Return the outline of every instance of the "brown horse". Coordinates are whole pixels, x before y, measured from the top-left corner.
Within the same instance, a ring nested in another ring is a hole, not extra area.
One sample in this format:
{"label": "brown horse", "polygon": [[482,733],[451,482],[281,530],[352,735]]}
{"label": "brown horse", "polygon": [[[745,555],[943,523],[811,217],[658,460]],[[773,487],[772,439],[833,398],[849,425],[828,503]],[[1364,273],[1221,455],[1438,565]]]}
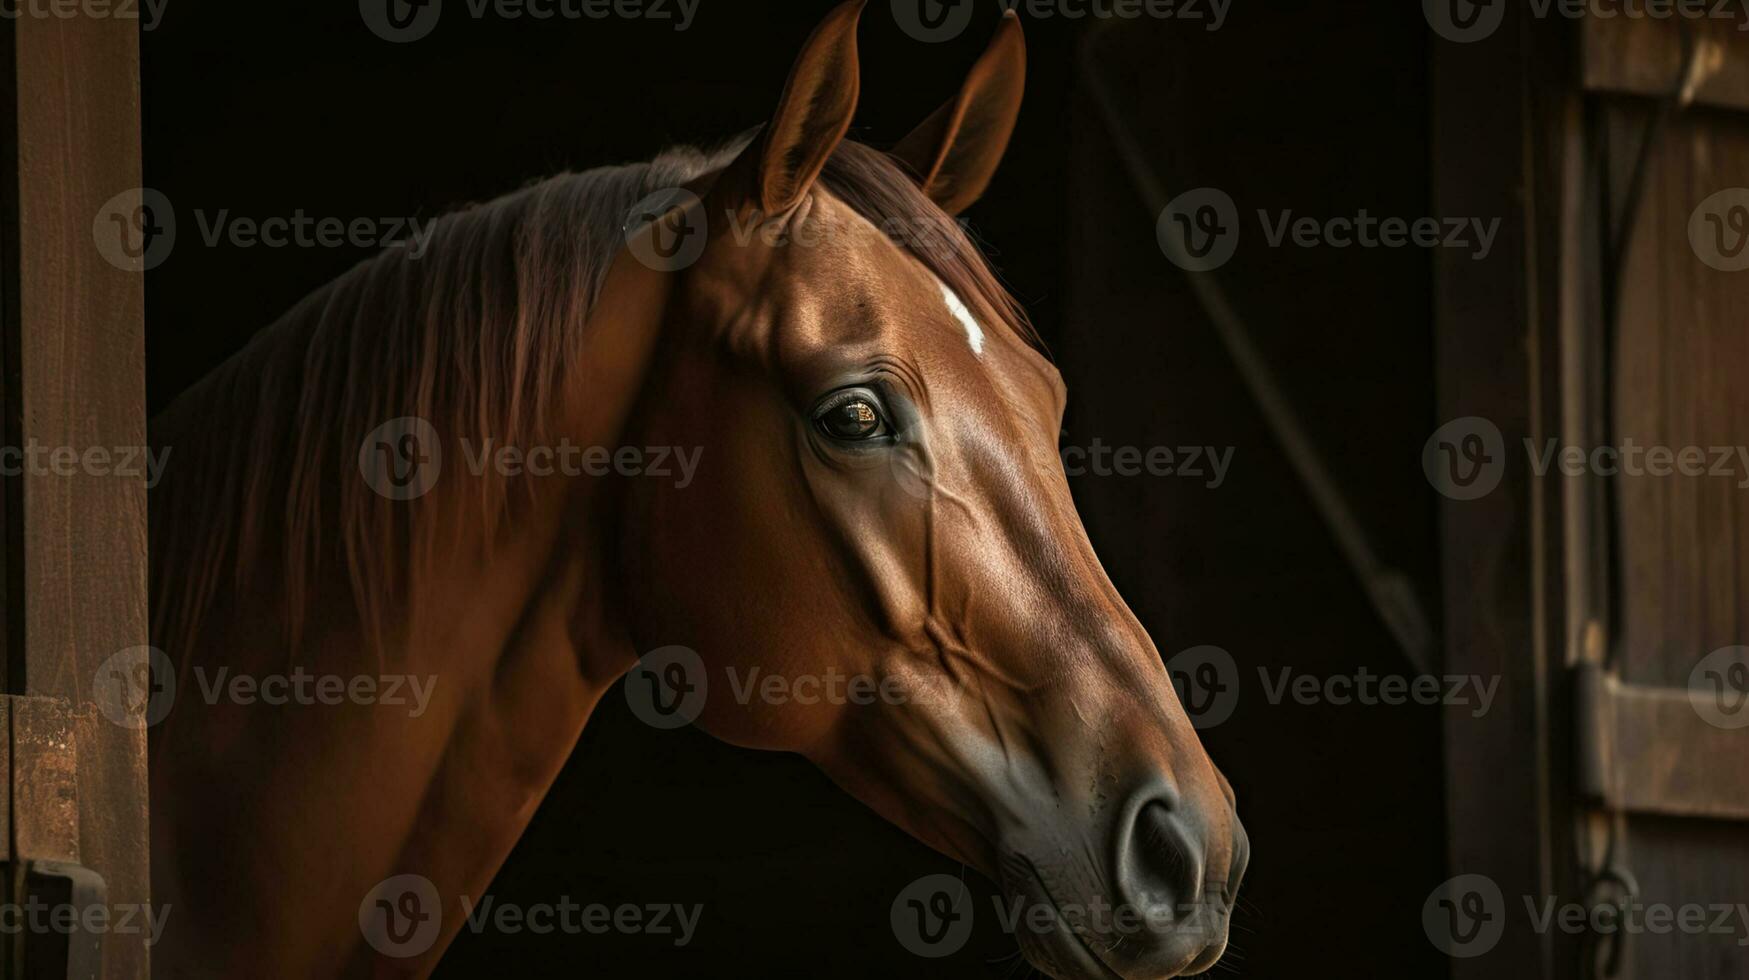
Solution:
{"label": "brown horse", "polygon": [[[857,2],[836,9],[809,40],[768,124],[719,154],[675,150],[648,164],[560,177],[440,221],[423,256],[392,249],[312,295],[154,422],[178,462],[152,497],[154,636],[176,665],[152,738],[154,890],[173,909],[156,961],[170,977],[427,975],[539,805],[600,698],[651,649],[685,647],[721,689],[722,672],[863,679],[869,697],[703,698],[694,723],[732,744],[804,754],[851,794],[928,845],[993,877],[1009,899],[1049,912],[1018,935],[1026,956],[1054,977],[1163,977],[1208,969],[1220,956],[1248,851],[1230,788],[1201,748],[1152,642],[1105,575],[1076,516],[1056,446],[1065,392],[1059,375],[953,215],[980,196],[1007,144],[1019,106],[1025,53],[1012,13],[956,97],[886,155],[845,139],[858,95]],[[614,448],[612,474],[536,467],[567,447],[690,447],[698,467],[688,480],[654,478]],[[650,192],[673,188],[648,222],[624,223]]]}

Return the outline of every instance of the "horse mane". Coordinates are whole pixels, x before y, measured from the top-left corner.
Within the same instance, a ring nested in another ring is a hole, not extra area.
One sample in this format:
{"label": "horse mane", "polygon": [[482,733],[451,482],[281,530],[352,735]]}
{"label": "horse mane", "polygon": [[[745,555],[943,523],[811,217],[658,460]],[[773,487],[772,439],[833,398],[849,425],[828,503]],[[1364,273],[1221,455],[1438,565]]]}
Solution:
{"label": "horse mane", "polygon": [[[424,255],[389,248],[309,295],[151,421],[153,443],[174,448],[174,462],[150,497],[152,641],[178,661],[194,656],[204,622],[226,596],[265,588],[283,592],[283,622],[249,627],[280,629],[296,651],[318,596],[344,583],[367,635],[380,648],[389,610],[409,599],[409,581],[437,561],[451,519],[476,520],[490,543],[516,501],[513,486],[503,478],[447,481],[426,497],[397,503],[375,493],[358,472],[359,447],[367,434],[391,418],[416,417],[431,422],[449,446],[458,437],[527,447],[549,439],[541,429],[579,351],[595,298],[623,242],[623,226],[634,203],[659,190],[678,186],[728,164],[752,139],[749,133],[712,152],[679,146],[648,162],[562,175],[436,220]],[[895,239],[960,295],[979,298],[1028,343],[1043,349],[1022,310],[1001,285],[966,231],[919,192],[915,180],[887,155],[846,139],[821,172],[820,184],[882,230],[904,229]]]}

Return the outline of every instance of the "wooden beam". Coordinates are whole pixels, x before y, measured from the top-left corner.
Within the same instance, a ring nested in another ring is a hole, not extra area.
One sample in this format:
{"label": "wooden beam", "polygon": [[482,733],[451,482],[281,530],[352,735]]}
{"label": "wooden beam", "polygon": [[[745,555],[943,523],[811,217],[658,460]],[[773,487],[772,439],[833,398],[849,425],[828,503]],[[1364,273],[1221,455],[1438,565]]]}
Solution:
{"label": "wooden beam", "polygon": [[1725,819],[1749,820],[1749,728],[1728,728],[1709,722],[1694,701],[1705,693],[1677,688],[1657,688],[1627,684],[1601,670],[1590,668],[1580,671],[1578,700],[1581,738],[1587,750],[1582,771],[1586,792],[1609,808],[1634,813]]}

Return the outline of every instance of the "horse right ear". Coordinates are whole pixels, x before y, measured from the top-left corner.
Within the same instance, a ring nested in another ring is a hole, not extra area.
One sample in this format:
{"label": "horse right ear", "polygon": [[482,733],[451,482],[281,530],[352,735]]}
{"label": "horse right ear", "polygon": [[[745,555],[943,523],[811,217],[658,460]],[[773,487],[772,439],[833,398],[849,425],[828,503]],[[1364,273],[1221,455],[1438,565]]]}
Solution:
{"label": "horse right ear", "polygon": [[808,39],[793,68],[774,116],[750,152],[757,167],[751,194],[767,216],[783,214],[800,202],[848,131],[859,95],[859,69],[856,34],[859,18],[866,0],[851,0],[834,9]]}
{"label": "horse right ear", "polygon": [[924,192],[948,214],[959,214],[982,195],[1001,160],[1014,129],[1022,100],[1025,75],[1025,49],[1019,17],[1008,9],[986,51],[972,69],[957,96],[933,114],[889,152],[914,172]]}

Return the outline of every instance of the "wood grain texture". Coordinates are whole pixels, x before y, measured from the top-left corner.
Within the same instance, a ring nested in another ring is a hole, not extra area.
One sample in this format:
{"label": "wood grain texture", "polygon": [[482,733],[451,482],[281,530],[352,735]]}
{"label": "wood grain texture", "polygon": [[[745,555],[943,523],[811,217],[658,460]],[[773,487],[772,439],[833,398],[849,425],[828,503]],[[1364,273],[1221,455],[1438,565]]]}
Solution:
{"label": "wood grain texture", "polygon": [[[1719,647],[1749,643],[1749,488],[1740,485],[1749,475],[1734,447],[1749,445],[1749,396],[1741,382],[1749,361],[1749,271],[1721,272],[1699,260],[1687,234],[1695,209],[1716,191],[1749,185],[1749,115],[1696,107],[1668,127],[1653,158],[1625,279],[1619,375],[1615,392],[1617,437],[1640,446],[1733,447],[1728,475],[1620,477],[1624,614],[1620,658],[1626,683],[1684,690],[1698,661]],[[1743,822],[1637,816],[1629,821],[1625,855],[1648,903],[1733,905],[1749,897],[1749,836]],[[1749,975],[1749,949],[1738,934],[1637,935],[1629,945],[1627,979],[1721,980]],[[1704,758],[1673,759],[1671,769],[1699,765],[1741,769],[1749,752],[1749,729],[1718,732],[1719,747]],[[1626,160],[1644,124],[1644,107],[1621,103],[1611,108],[1611,157]]]}
{"label": "wood grain texture", "polygon": [[[95,246],[92,227],[106,201],[141,184],[138,22],[118,18],[25,16],[17,21],[20,286],[20,432],[27,445],[85,448],[144,446],[143,276],[108,263]],[[24,627],[27,695],[63,697],[71,702],[78,749],[79,846],[81,862],[104,876],[111,904],[144,903],[149,899],[145,732],[109,722],[91,703],[98,667],[117,651],[146,643],[146,492],[143,477],[29,472],[23,478]],[[106,977],[146,977],[149,958],[144,935],[110,934],[105,945]]]}

